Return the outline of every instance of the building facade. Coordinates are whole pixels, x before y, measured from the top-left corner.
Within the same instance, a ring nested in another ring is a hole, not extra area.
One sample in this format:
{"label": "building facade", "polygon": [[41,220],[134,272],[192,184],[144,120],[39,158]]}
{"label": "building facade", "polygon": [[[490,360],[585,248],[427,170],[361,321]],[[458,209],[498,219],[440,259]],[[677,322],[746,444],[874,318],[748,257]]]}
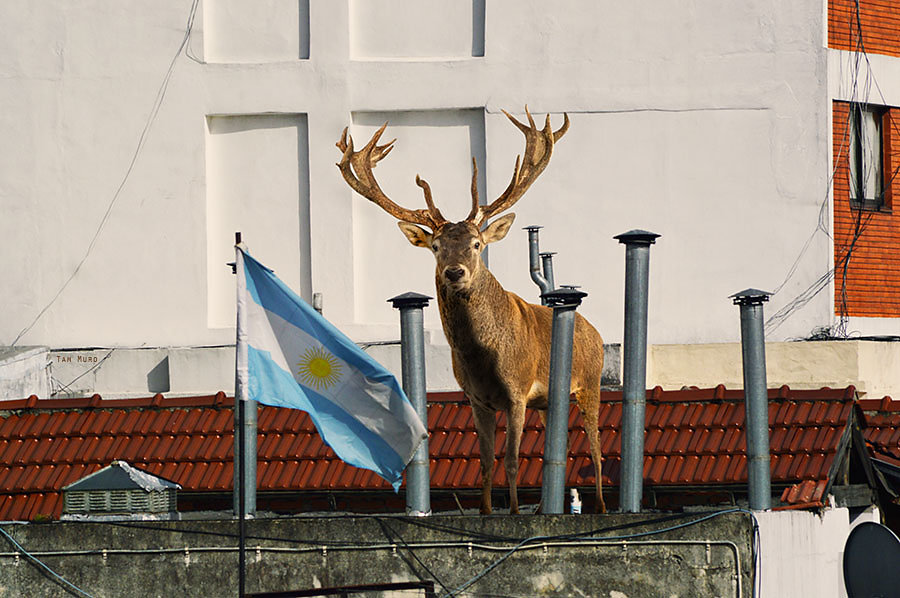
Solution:
{"label": "building facade", "polygon": [[[860,1],[749,2],[738,7],[702,0],[648,7],[576,0],[552,7],[537,1],[266,0],[248,5],[237,0],[99,1],[75,4],[57,1],[0,7],[9,32],[0,43],[4,146],[0,165],[5,313],[0,322],[0,345],[99,349],[79,354],[49,353],[48,394],[79,394],[80,385],[105,368],[120,371],[138,393],[230,390],[234,334],[233,238],[238,230],[252,253],[309,301],[318,293],[326,316],[355,340],[394,359],[381,344],[399,338],[398,315],[385,300],[409,290],[434,295],[432,256],[408,244],[389,216],[351,191],[338,173],[335,143],[346,126],[359,146],[385,121],[397,147],[377,170],[380,185],[393,200],[409,208],[423,207],[415,175],[427,179],[445,216],[459,220],[468,212],[472,156],[479,165],[479,194],[489,202],[505,189],[524,140],[501,112],[548,114],[556,127],[567,112],[572,128],[558,144],[549,167],[514,209],[518,220],[508,237],[485,252],[487,262],[505,287],[535,302],[539,291],[529,278],[525,225],[541,225],[541,250],[554,251],[556,283],[580,285],[589,295],[580,309],[611,343],[622,342],[624,251],[612,236],[638,227],[662,234],[651,256],[649,341],[654,344],[721,343],[739,339],[738,315],[728,296],[749,286],[776,292],[766,308],[768,341],[846,334],[900,335],[894,197],[900,98],[900,4],[896,0]],[[453,383],[436,307],[426,309],[430,388],[451,388]]]}

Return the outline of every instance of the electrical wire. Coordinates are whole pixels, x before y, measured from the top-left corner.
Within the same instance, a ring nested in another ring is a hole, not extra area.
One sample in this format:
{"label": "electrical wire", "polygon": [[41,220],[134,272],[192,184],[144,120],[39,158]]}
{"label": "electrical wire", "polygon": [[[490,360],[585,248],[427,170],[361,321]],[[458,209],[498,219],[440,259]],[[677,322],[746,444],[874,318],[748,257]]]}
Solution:
{"label": "electrical wire", "polygon": [[[547,541],[560,538],[556,536],[534,536],[523,540],[477,574],[450,592],[442,596],[442,598],[450,598],[459,594],[491,572],[521,549],[531,543]],[[737,512],[750,513],[755,523],[755,517],[752,512],[745,509],[736,508],[716,512],[688,522],[665,528],[625,535],[582,538],[586,540],[591,539],[598,539],[608,541],[627,540],[654,535],[685,528],[725,514]],[[752,560],[755,567],[755,556]],[[751,543],[755,542],[756,535]]]}
{"label": "electrical wire", "polygon": [[21,338],[31,330],[57,300],[77,275],[92,252],[100,235],[108,221],[111,213],[121,194],[135,166],[147,139],[150,129],[156,118],[166,94],[171,77],[178,58],[186,47],[190,39],[199,0],[193,0],[185,29],[184,36],[175,54],[171,60],[141,133],[129,164],[100,221],[83,256],[49,302],[42,308],[31,322],[14,339],[8,346],[15,346]]}
{"label": "electrical wire", "polygon": [[[834,325],[818,329],[809,338],[846,338],[851,334],[847,331],[849,294],[847,284],[850,265],[859,241],[871,222],[874,213],[861,207],[853,210],[855,218],[849,238],[836,247],[838,256],[833,267],[821,276],[766,321],[765,334],[770,334],[822,291],[830,287],[830,283],[837,278],[837,273],[841,273],[840,280],[839,301],[837,306],[838,320]],[[868,106],[873,84],[885,106],[886,101],[876,78],[864,44],[861,11],[859,0],[855,0],[855,9],[849,23],[851,40],[855,38],[852,52],[850,105],[841,142],[827,186],[825,198],[820,205],[819,216],[816,228],[807,240],[785,278],[775,291],[780,291],[795,273],[799,263],[820,230],[837,243],[828,232],[825,220],[829,196],[838,168],[842,161],[851,125],[853,104]],[[900,171],[899,165],[888,177],[883,176],[882,188],[879,199],[883,202],[885,193]],[[860,90],[860,75],[863,59],[866,65],[865,76]],[[891,128],[900,135],[896,119],[889,120]],[[872,159],[862,161],[871,168],[876,167]]]}
{"label": "electrical wire", "polygon": [[[499,543],[504,542],[509,543],[521,541],[520,537],[505,536],[480,532],[464,528],[434,523],[425,518],[411,518],[404,515],[376,515],[354,515],[316,516],[309,517],[293,516],[297,519],[313,519],[317,520],[338,519],[371,520],[388,520],[395,519],[404,523],[447,533],[471,540]],[[563,534],[550,537],[559,540],[570,540],[602,533],[663,523],[695,516],[695,513],[675,513],[651,519],[631,522],[570,534]],[[122,521],[104,522],[110,525],[128,528],[184,534],[193,534],[234,539],[238,537],[236,533],[177,528]],[[266,541],[272,541],[310,546],[340,547],[368,544],[360,540],[348,541],[325,541],[318,539],[301,539],[272,536],[248,535],[247,539]],[[378,542],[368,542],[372,545],[378,545]]]}
{"label": "electrical wire", "polygon": [[[758,521],[752,511],[741,508],[732,508],[701,515],[694,513],[675,513],[647,520],[635,521],[575,533],[533,536],[524,539],[486,534],[468,529],[424,521],[428,518],[411,518],[403,516],[379,515],[355,515],[349,517],[356,520],[372,520],[378,523],[390,544],[400,544],[432,578],[427,580],[404,558],[415,575],[422,581],[434,581],[444,589],[444,597],[457,596],[523,548],[538,542],[623,541],[655,535],[686,528],[729,513],[745,513],[751,517],[753,527],[751,531],[751,568],[756,574],[755,593],[758,593],[761,565],[758,556],[760,538]],[[483,570],[456,588],[450,589],[439,579],[415,553],[416,548],[405,541],[397,530],[386,523],[392,520],[444,532],[484,542],[516,544]],[[248,535],[247,540],[278,542],[326,549],[379,547],[383,547],[383,543],[356,540],[351,542]],[[111,521],[107,524],[129,528],[183,534],[195,534],[233,539],[237,537],[235,533],[158,526],[136,523]],[[612,532],[639,527],[646,527],[683,519],[690,517],[694,519],[664,527],[625,534],[607,535]],[[349,516],[322,517],[317,515],[315,519],[345,519]]]}
{"label": "electrical wire", "polygon": [[[849,297],[847,282],[851,260],[860,238],[871,222],[874,212],[867,210],[861,205],[857,210],[851,239],[841,247],[844,258],[841,263],[839,321],[836,326],[835,337],[844,338],[850,336],[846,327],[849,319]],[[872,84],[878,91],[882,106],[887,103],[875,76],[864,42],[860,2],[855,0],[854,21],[851,26],[855,26],[856,37],[855,68],[852,99],[856,97],[861,59],[866,61],[866,74],[863,86],[864,96],[862,101],[856,103],[865,109],[869,106]],[[890,188],[900,169],[898,166],[887,178],[882,172],[882,186],[880,196],[876,198],[883,205],[885,192]],[[864,154],[862,162],[868,172],[861,175],[865,178],[877,168],[876,163],[873,159],[867,159]],[[899,132],[894,118],[888,120],[895,133]],[[860,150],[864,152],[866,148],[865,144],[860,144]],[[862,220],[865,211],[865,221]],[[883,136],[879,128],[879,133]]]}
{"label": "electrical wire", "polygon": [[450,591],[446,585],[418,556],[415,552],[406,542],[401,535],[390,527],[382,518],[376,517],[375,519],[381,528],[386,538],[391,542],[395,542],[394,535],[404,548],[419,564],[431,578],[427,579],[420,575],[406,557],[402,556],[402,551],[400,554],[412,573],[418,577],[420,581],[436,581],[446,593]]}
{"label": "electrical wire", "polygon": [[32,562],[39,566],[40,568],[62,584],[67,590],[70,589],[77,593],[76,595],[84,596],[88,598],[93,598],[92,595],[76,586],[58,574],[37,558],[26,550],[10,535],[4,529],[0,528],[0,532],[4,536],[14,545],[16,549],[28,558]]}
{"label": "electrical wire", "polygon": [[[116,351],[116,348],[112,348],[107,354],[91,367],[73,379],[67,384],[61,382],[57,379],[51,376],[51,380],[55,382],[59,385],[58,389],[51,392],[50,396],[52,397],[58,394],[62,390],[72,392],[70,386],[83,377],[97,369]],[[52,362],[49,364],[52,370]]]}

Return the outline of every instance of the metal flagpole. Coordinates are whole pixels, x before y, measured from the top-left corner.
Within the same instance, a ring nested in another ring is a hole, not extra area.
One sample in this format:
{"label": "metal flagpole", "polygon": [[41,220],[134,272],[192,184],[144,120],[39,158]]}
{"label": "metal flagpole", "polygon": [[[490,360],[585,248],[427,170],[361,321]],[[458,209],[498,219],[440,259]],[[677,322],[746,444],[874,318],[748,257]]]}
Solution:
{"label": "metal flagpole", "polygon": [[[242,330],[240,301],[238,299],[237,308],[236,360],[235,394],[234,407],[237,412],[236,425],[234,432],[238,447],[235,458],[239,460],[238,467],[238,475],[235,481],[239,486],[238,490],[239,546],[239,580],[238,597],[243,598],[245,593],[245,541],[246,537],[245,526],[246,481],[245,474],[246,465],[244,457],[246,448],[245,427],[246,420],[245,405],[246,398],[244,382],[241,378],[237,365],[240,361],[240,356],[245,349],[241,334]],[[237,268],[243,266],[243,260],[239,258],[241,240],[241,232],[235,232],[236,255],[235,272],[237,272]],[[241,292],[239,283],[237,293]]]}
{"label": "metal flagpole", "polygon": [[[246,536],[245,527],[245,485],[244,481],[245,467],[244,460],[241,458],[239,467],[240,473],[239,512],[239,598],[243,598],[245,586],[245,540]],[[243,431],[245,420],[244,408],[239,410],[240,431]],[[239,436],[239,445],[242,455],[245,448],[245,436],[242,432]]]}

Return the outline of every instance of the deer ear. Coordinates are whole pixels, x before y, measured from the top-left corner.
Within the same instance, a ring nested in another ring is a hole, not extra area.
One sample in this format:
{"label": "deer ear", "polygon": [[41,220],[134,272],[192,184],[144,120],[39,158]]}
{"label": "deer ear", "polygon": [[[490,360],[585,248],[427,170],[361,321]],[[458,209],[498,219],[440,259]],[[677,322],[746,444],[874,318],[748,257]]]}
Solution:
{"label": "deer ear", "polygon": [[403,221],[398,221],[397,223],[402,232],[404,233],[412,245],[425,248],[430,248],[433,235],[417,225]]}
{"label": "deer ear", "polygon": [[487,244],[502,240],[507,234],[515,218],[515,213],[509,213],[493,221],[481,234],[485,244]]}

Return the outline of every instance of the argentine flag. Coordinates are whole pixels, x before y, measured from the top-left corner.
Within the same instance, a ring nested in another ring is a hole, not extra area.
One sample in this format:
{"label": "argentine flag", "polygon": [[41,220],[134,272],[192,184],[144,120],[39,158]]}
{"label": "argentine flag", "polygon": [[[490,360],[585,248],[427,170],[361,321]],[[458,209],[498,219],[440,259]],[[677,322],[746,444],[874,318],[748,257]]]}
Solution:
{"label": "argentine flag", "polygon": [[255,260],[238,245],[236,259],[238,279],[237,364],[237,396],[269,405],[303,410],[309,414],[322,438],[342,460],[352,465],[374,471],[399,490],[403,471],[427,433],[410,402],[393,376],[293,292],[267,268]]}

